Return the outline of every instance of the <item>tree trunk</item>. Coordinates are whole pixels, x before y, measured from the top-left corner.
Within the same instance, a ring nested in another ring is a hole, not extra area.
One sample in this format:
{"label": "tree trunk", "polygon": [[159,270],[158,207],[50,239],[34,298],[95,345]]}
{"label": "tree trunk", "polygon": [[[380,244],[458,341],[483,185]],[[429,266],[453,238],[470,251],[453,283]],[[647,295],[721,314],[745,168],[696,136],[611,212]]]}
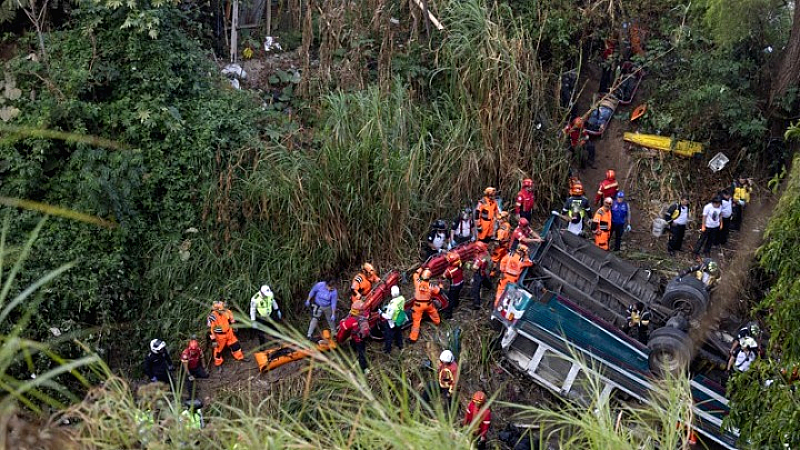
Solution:
{"label": "tree trunk", "polygon": [[782,101],[784,96],[790,89],[800,87],[800,4],[795,2],[793,21],[790,37],[783,55],[781,65],[774,82],[770,97],[770,111],[773,116],[789,113],[789,117],[796,113],[798,102],[796,98],[792,103],[791,111],[782,111]]}

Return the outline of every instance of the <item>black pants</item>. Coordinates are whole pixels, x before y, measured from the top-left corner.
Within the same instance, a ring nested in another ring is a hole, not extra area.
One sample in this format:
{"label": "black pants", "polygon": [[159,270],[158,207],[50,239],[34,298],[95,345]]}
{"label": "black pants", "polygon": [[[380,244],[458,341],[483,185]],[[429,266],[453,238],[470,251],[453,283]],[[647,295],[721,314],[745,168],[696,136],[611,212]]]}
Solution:
{"label": "black pants", "polygon": [[732,210],[731,225],[730,229],[737,231],[740,230],[743,217],[743,207],[736,202],[733,202],[732,206]]}
{"label": "black pants", "polygon": [[471,288],[473,302],[474,308],[480,308],[482,305],[481,293],[481,289],[484,287],[491,290],[492,286],[490,277],[486,276],[482,276],[478,271],[473,276]]}
{"label": "black pants", "polygon": [[705,256],[709,256],[711,248],[718,240],[718,236],[720,231],[720,227],[710,228],[707,227],[705,231],[701,235],[697,243],[694,253],[695,255],[699,255],[702,246],[702,251]]}
{"label": "black pants", "polygon": [[611,67],[607,67],[603,63],[603,68],[601,73],[601,77],[598,91],[601,93],[605,93],[609,91],[609,88],[612,82],[613,72],[614,72]]}
{"label": "black pants", "polygon": [[[261,329],[255,329],[256,334],[259,342],[259,347],[270,341],[268,333]],[[275,324],[272,320],[268,320],[262,317],[257,317],[256,322],[262,325],[263,328],[267,330],[275,330]]]}
{"label": "black pants", "polygon": [[532,210],[530,211],[524,211],[520,210],[519,216],[521,217],[519,218],[525,218],[530,222],[532,219]]}
{"label": "black pants", "polygon": [[722,245],[727,244],[732,220],[732,216],[728,218],[722,218],[722,228],[718,234],[718,244]]}
{"label": "black pants", "polygon": [[626,324],[623,328],[623,332],[638,340],[638,341],[646,346],[649,338],[649,326],[645,326],[640,324],[635,325],[631,327]]}
{"label": "black pants", "polygon": [[670,253],[677,251],[681,251],[682,243],[685,235],[686,225],[678,225],[673,223],[670,227],[670,234],[668,243],[667,248]]}
{"label": "black pants", "polygon": [[382,321],[381,326],[383,327],[384,341],[384,352],[388,354],[391,353],[392,347],[393,343],[399,350],[403,350],[402,334],[402,330],[399,326],[395,326],[390,328],[387,321]]}
{"label": "black pants", "polygon": [[[194,369],[189,369],[189,375],[196,379],[205,379],[209,378],[209,374],[201,364]],[[189,394],[192,398],[196,398],[195,385],[194,381],[188,379],[188,377],[184,377],[184,385]]]}
{"label": "black pants", "polygon": [[443,312],[446,316],[451,316],[454,310],[459,306],[460,300],[460,293],[463,287],[463,280],[461,284],[455,285],[451,284],[448,291],[448,299],[449,301],[448,306]]}
{"label": "black pants", "polygon": [[620,224],[616,223],[612,223],[611,229],[611,233],[614,238],[614,251],[620,251],[621,245],[622,236],[625,230],[625,224],[623,223]]}
{"label": "black pants", "polygon": [[351,347],[357,352],[358,363],[363,372],[368,368],[368,366],[365,354],[366,345],[365,341],[361,340],[357,342],[356,340],[351,338],[350,343]]}

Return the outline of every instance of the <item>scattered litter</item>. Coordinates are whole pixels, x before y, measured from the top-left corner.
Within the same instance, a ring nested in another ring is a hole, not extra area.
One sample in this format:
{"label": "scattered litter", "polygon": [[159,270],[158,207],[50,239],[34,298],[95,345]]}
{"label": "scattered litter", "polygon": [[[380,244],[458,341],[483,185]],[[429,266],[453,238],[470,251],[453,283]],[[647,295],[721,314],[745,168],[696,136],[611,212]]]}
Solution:
{"label": "scattered litter", "polygon": [[234,78],[229,80],[232,87],[238,90],[242,89],[241,88],[240,85],[239,80]]}
{"label": "scattered litter", "polygon": [[399,25],[400,23],[399,19],[393,17],[391,18],[390,19],[390,23],[394,25]]}
{"label": "scattered litter", "polygon": [[274,37],[270,36],[266,36],[264,42],[264,48],[265,52],[269,52],[272,50],[282,51],[282,47],[281,46]]}
{"label": "scattered litter", "polygon": [[48,330],[54,335],[53,336],[57,337],[61,336],[62,333],[60,329],[55,327],[53,327]]}
{"label": "scattered litter", "polygon": [[199,231],[198,229],[194,227],[190,227],[183,232],[188,233],[198,233]]}
{"label": "scattered litter", "polygon": [[247,78],[247,73],[242,67],[237,64],[228,64],[222,71],[223,74],[229,77],[235,77],[239,79],[246,80]]}
{"label": "scattered litter", "polygon": [[708,166],[713,172],[717,172],[723,169],[729,161],[729,159],[726,155],[721,152],[719,152],[709,161]]}

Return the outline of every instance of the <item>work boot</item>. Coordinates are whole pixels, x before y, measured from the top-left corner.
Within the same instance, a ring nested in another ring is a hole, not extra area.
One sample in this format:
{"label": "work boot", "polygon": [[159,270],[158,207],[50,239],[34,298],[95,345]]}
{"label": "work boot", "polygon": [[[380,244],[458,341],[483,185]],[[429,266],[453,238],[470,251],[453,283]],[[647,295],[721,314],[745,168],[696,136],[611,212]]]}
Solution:
{"label": "work boot", "polygon": [[242,357],[244,358],[238,360],[238,361],[243,362],[250,362],[251,360],[250,358],[245,356],[246,357]]}

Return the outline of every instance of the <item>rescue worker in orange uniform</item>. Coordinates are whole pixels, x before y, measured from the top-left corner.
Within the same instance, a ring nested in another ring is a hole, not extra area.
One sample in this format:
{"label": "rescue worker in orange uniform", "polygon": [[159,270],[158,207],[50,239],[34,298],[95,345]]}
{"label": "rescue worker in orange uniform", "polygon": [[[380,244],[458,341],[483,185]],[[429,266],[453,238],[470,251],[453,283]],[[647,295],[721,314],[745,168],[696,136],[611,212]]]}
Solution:
{"label": "rescue worker in orange uniform", "polygon": [[[509,213],[506,211],[500,212],[495,239],[498,245],[493,249],[491,259],[495,268],[499,266],[500,262],[508,253],[510,247],[512,230],[509,220]],[[490,275],[491,277],[496,275],[493,271]]]}
{"label": "rescue worker in orange uniform", "polygon": [[491,413],[489,408],[483,406],[486,400],[486,394],[482,391],[477,391],[473,396],[467,408],[463,424],[466,427],[471,426],[476,422],[478,422],[473,436],[478,439],[477,446],[478,449],[485,448],[488,432],[491,422]]}
{"label": "rescue worker in orange uniform", "polygon": [[373,265],[369,263],[364,263],[360,272],[356,274],[351,283],[351,303],[355,303],[356,301],[363,300],[364,297],[371,292],[373,285],[379,282],[380,280]]}
{"label": "rescue worker in orange uniform", "polygon": [[487,242],[494,236],[495,230],[495,222],[501,211],[495,198],[497,190],[493,187],[487,187],[484,191],[484,197],[478,203],[475,210],[475,217],[477,224],[477,239]]}
{"label": "rescue worker in orange uniform", "polygon": [[504,291],[508,283],[516,283],[519,279],[524,269],[533,265],[532,261],[527,258],[527,248],[524,244],[520,244],[515,252],[509,254],[501,261],[500,270],[504,275],[498,284],[494,307],[498,306],[500,298]]}
{"label": "rescue worker in orange uniform", "polygon": [[600,183],[595,199],[595,205],[599,205],[601,201],[606,198],[615,198],[618,190],[619,190],[619,186],[615,176],[615,171],[610,169],[606,171],[606,178]]}
{"label": "rescue worker in orange uniform", "polygon": [[413,278],[415,289],[415,293],[414,302],[412,310],[412,326],[409,338],[410,342],[416,342],[419,337],[421,322],[424,314],[428,314],[435,325],[440,325],[440,318],[438,312],[432,301],[432,293],[439,292],[439,286],[431,286],[430,280],[431,276],[431,269],[421,268],[414,273]]}
{"label": "rescue worker in orange uniform", "polygon": [[460,300],[460,294],[464,284],[464,275],[459,254],[455,250],[447,253],[446,258],[449,264],[443,274],[444,278],[450,281],[448,293],[449,304],[442,312],[443,316],[447,319],[451,319],[453,311],[458,307]]}
{"label": "rescue worker in orange uniform", "polygon": [[535,203],[535,197],[533,193],[533,180],[528,178],[527,178],[522,181],[522,187],[516,198],[515,209],[515,214],[520,218],[525,218],[529,221],[532,220],[532,213]]}
{"label": "rescue worker in orange uniform", "polygon": [[600,248],[604,250],[609,250],[609,245],[611,233],[611,225],[612,221],[611,208],[613,202],[610,197],[606,197],[603,202],[603,206],[596,211],[592,222],[591,229],[594,235],[595,244]]}
{"label": "rescue worker in orange uniform", "polygon": [[210,338],[212,342],[214,363],[220,370],[223,363],[222,353],[225,348],[229,347],[234,358],[240,361],[247,361],[250,359],[245,358],[238,340],[231,326],[235,321],[233,314],[230,310],[226,308],[224,301],[220,300],[213,303],[211,312],[207,318],[207,324],[210,330]]}

